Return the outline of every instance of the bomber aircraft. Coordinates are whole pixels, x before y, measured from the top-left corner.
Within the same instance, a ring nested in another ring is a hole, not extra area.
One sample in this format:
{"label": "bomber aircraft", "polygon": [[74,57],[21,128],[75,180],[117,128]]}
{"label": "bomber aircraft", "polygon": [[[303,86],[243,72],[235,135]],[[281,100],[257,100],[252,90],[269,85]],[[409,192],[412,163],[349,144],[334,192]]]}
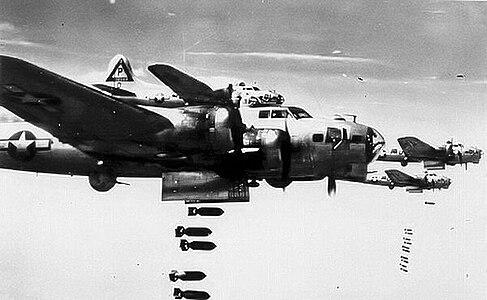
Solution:
{"label": "bomber aircraft", "polygon": [[397,140],[403,151],[400,152],[395,149],[388,153],[386,152],[381,153],[378,158],[379,161],[400,162],[402,166],[406,166],[410,162],[423,162],[424,168],[430,170],[441,169],[445,169],[445,165],[453,166],[457,164],[465,164],[465,168],[467,168],[467,164],[470,163],[478,164],[480,160],[482,153],[480,149],[473,147],[465,151],[462,144],[454,144],[452,140],[446,142],[446,145],[438,148],[435,148],[415,137],[402,137]]}
{"label": "bomber aircraft", "polygon": [[431,173],[427,173],[423,175],[419,175],[413,176],[409,175],[398,170],[387,170],[384,172],[388,175],[381,176],[377,175],[372,176],[371,179],[365,180],[367,184],[387,186],[392,190],[395,187],[406,187],[406,191],[412,193],[421,193],[425,190],[437,189],[439,190],[444,189],[448,189],[451,183],[451,179],[447,177]]}
{"label": "bomber aircraft", "polygon": [[[90,184],[96,191],[105,192],[117,185],[119,177],[162,178],[162,200],[183,200],[191,202],[214,202],[249,201],[249,188],[258,186],[258,181],[265,180],[273,187],[284,188],[292,182],[328,179],[328,193],[336,192],[336,180],[365,181],[368,164],[375,160],[384,144],[383,136],[372,127],[343,119],[327,120],[313,118],[300,107],[275,107],[257,115],[279,122],[279,126],[247,126],[238,107],[231,100],[231,87],[215,91],[195,78],[165,64],[150,65],[147,69],[164,81],[183,100],[184,104],[165,107],[159,102],[120,94],[81,84],[20,59],[8,56],[0,56],[0,104],[27,122],[51,134],[49,140],[36,138],[32,130],[24,129],[12,133],[10,138],[0,141],[0,168],[47,173],[87,176]],[[129,67],[124,72],[132,72]]]}

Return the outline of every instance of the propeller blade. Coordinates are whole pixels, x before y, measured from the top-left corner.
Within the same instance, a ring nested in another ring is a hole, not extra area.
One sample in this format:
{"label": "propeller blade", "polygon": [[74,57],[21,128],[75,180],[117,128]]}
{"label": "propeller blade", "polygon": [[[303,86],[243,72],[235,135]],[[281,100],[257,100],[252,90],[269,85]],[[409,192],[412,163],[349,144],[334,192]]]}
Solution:
{"label": "propeller blade", "polygon": [[330,196],[336,194],[336,179],[333,177],[329,176],[328,179],[328,188],[327,186],[328,191],[328,195]]}

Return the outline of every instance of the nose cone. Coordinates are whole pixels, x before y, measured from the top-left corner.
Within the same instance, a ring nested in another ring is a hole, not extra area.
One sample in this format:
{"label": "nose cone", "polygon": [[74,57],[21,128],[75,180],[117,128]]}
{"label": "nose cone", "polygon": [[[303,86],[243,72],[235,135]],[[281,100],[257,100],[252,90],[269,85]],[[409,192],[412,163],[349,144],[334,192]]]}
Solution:
{"label": "nose cone", "polygon": [[367,163],[369,163],[375,160],[379,155],[381,150],[385,144],[385,140],[383,136],[375,129],[371,127],[370,126],[367,130],[366,150],[367,152]]}

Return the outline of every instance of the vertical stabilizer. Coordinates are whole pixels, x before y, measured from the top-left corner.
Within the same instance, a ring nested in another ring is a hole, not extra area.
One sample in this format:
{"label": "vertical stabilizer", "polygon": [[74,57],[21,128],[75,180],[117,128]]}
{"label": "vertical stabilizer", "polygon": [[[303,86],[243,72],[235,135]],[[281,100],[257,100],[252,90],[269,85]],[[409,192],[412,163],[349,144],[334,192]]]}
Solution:
{"label": "vertical stabilizer", "polygon": [[131,66],[129,60],[125,56],[118,54],[110,61],[108,68],[108,75],[105,82],[134,82],[134,74]]}

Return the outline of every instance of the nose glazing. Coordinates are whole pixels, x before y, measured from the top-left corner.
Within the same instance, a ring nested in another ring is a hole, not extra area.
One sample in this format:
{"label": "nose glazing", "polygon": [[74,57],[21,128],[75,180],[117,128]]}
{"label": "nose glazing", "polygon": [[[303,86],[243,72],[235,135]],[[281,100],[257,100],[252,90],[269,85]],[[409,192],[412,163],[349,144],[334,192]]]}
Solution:
{"label": "nose glazing", "polygon": [[385,140],[383,136],[375,129],[369,126],[367,130],[366,141],[366,142],[367,164],[375,160],[378,156],[381,150],[385,144]]}

